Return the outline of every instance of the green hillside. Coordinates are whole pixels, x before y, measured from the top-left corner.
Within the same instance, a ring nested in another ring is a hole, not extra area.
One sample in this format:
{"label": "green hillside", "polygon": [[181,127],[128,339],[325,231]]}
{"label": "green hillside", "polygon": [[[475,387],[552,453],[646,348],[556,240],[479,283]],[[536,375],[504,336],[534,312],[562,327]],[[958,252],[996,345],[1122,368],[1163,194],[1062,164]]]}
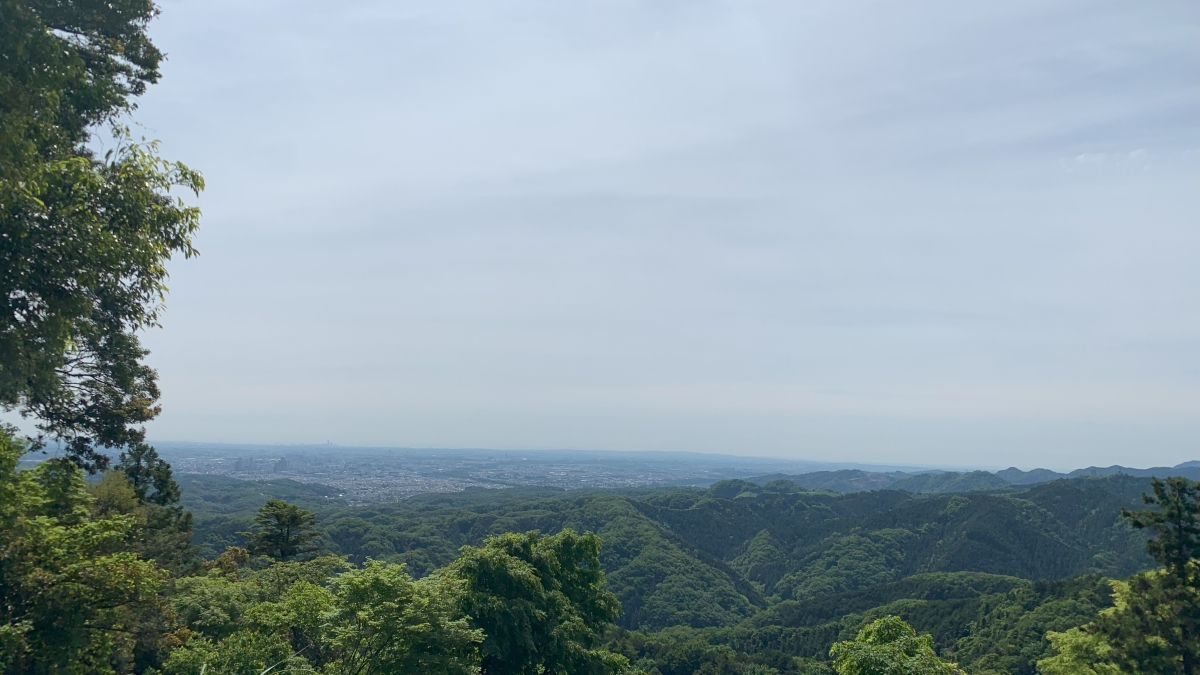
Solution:
{"label": "green hillside", "polygon": [[[1129,528],[1119,514],[1122,507],[1137,507],[1150,479],[1119,475],[1086,477],[990,492],[967,474],[929,474],[930,487],[960,486],[969,491],[955,494],[915,494],[896,490],[838,493],[805,489],[783,479],[763,485],[741,480],[722,481],[706,489],[681,487],[629,491],[563,491],[549,487],[423,495],[392,504],[349,507],[329,498],[329,489],[287,481],[249,482],[183,476],[184,502],[196,514],[196,539],[207,556],[238,541],[251,513],[235,507],[284,494],[318,512],[329,550],[361,565],[367,558],[404,563],[419,578],[453,562],[461,548],[507,532],[595,531],[603,541],[601,558],[608,586],[623,606],[616,623],[622,631],[610,637],[632,660],[668,666],[659,673],[688,672],[697,660],[741,665],[776,654],[790,665],[813,659],[812,668],[822,668],[830,643],[851,635],[862,623],[889,613],[931,633],[939,647],[965,663],[997,664],[995,672],[1029,673],[1048,646],[1041,634],[1086,622],[1111,601],[1103,578],[1123,577],[1153,564],[1144,551],[1145,536]],[[982,643],[980,629],[1001,637]],[[683,670],[672,671],[669,663],[677,655]]]}

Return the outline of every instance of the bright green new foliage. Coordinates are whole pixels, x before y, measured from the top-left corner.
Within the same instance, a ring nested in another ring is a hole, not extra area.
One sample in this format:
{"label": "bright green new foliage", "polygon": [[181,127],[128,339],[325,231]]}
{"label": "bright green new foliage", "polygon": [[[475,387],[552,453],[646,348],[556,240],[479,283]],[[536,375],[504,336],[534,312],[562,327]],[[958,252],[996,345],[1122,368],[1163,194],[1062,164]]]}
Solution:
{"label": "bright green new foliage", "polygon": [[10,428],[0,427],[0,669],[9,674],[56,674],[128,672],[144,648],[137,629],[159,609],[157,594],[166,576],[154,563],[124,549],[136,522],[132,516],[95,514],[80,470],[65,460],[49,460],[30,470],[16,471],[17,463],[25,448]]}
{"label": "bright green new foliage", "polygon": [[369,561],[363,569],[346,572],[335,578],[331,585],[335,609],[328,616],[330,627],[330,647],[337,655],[336,672],[351,675],[377,673],[381,675],[404,675],[408,673],[421,673],[429,675],[467,675],[478,672],[477,645],[484,640],[482,631],[470,627],[466,619],[454,617],[458,592],[457,581],[440,576],[430,577],[414,582],[401,565]]}
{"label": "bright green new foliage", "polygon": [[897,616],[888,616],[870,623],[860,631],[854,640],[835,644],[830,651],[835,671],[840,675],[964,675],[962,671],[954,664],[943,661],[936,655],[930,635],[917,635],[911,626]]}
{"label": "bright green new foliage", "polygon": [[413,672],[434,675],[470,675],[478,673],[478,645],[484,637],[456,613],[459,598],[457,582],[438,575],[414,582],[401,565],[370,561],[362,568],[331,575],[346,563],[329,555],[302,562],[277,562],[262,570],[248,571],[245,551],[232,550],[211,565],[207,575],[182,579],[172,600],[179,617],[192,635],[183,647],[172,653],[163,670],[170,675],[233,675],[256,673],[271,667],[273,673],[322,672],[331,675],[405,675]]}
{"label": "bright green new foliage", "polygon": [[489,538],[481,548],[465,547],[459,559],[451,565],[449,574],[463,583],[462,611],[484,635],[482,667],[484,675],[584,675],[620,672],[628,666],[625,659],[599,648],[600,633],[617,615],[621,609],[614,595],[603,588],[604,575],[600,567],[600,539],[592,533],[578,534],[568,528],[552,536],[540,536],[536,531]]}

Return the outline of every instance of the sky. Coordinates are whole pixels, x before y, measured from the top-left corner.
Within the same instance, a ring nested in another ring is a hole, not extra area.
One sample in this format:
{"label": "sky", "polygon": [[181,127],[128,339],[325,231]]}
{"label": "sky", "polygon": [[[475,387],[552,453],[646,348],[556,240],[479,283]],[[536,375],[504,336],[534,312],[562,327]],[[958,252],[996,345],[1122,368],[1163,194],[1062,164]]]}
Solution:
{"label": "sky", "polygon": [[376,2],[165,0],[150,33],[170,59],[135,115],[141,133],[206,176],[199,258],[171,262],[171,292],[162,327],[144,335],[163,388],[163,414],[149,426],[150,439],[498,449],[687,450],[832,461],[1067,469],[1090,465],[1165,466],[1200,457],[1200,14],[1194,2],[1024,1],[998,3],[648,0]]}

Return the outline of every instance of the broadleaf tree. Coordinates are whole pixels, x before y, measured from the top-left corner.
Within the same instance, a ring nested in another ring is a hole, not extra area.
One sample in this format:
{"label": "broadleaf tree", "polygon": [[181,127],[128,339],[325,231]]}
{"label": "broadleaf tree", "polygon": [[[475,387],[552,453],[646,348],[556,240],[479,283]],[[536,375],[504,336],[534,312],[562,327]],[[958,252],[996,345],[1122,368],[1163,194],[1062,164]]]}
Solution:
{"label": "broadleaf tree", "polygon": [[161,624],[162,608],[158,594],[167,577],[157,565],[126,549],[126,543],[135,527],[135,518],[124,513],[104,513],[94,508],[95,499],[87,490],[81,469],[64,459],[50,459],[29,470],[16,469],[25,447],[12,428],[0,426],[0,671],[13,674],[130,672],[143,653],[157,649],[161,640],[153,628]]}
{"label": "broadleaf tree", "polygon": [[[154,144],[134,140],[122,117],[134,110],[136,98],[158,79],[163,56],[146,35],[146,27],[159,11],[150,0],[0,0],[0,407],[34,419],[39,430],[31,449],[51,439],[61,444],[69,460],[93,473],[108,466],[108,451],[125,451],[144,442],[143,424],[159,413],[156,372],[146,364],[138,332],[156,324],[167,291],[165,263],[175,255],[191,256],[200,211],[180,200],[179,192],[198,194],[203,187],[201,175],[182,164],[161,159]],[[112,129],[110,148],[102,153],[97,132],[106,127]]]}
{"label": "broadleaf tree", "polygon": [[862,628],[854,640],[836,643],[831,649],[830,654],[833,659],[833,667],[839,675],[966,675],[956,664],[940,660],[933,647],[932,638],[928,635],[918,635],[910,625],[897,616],[887,616],[874,621]]}
{"label": "broadleaf tree", "polygon": [[600,539],[593,533],[578,534],[566,528],[555,535],[544,536],[535,531],[492,536],[480,547],[465,547],[448,572],[463,584],[461,611],[484,634],[482,668],[483,675],[598,675],[622,672],[628,668],[627,660],[600,647],[601,634],[621,611],[616,597],[604,587],[604,576],[600,564]]}

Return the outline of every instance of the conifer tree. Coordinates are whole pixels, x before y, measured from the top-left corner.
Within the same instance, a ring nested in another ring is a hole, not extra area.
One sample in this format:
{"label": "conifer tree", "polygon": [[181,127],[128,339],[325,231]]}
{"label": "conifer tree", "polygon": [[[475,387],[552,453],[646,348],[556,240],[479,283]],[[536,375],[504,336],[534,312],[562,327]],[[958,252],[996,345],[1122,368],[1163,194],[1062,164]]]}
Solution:
{"label": "conifer tree", "polygon": [[247,549],[251,554],[266,556],[282,562],[319,551],[324,548],[316,542],[325,534],[315,528],[316,514],[279,499],[270,499],[258,511],[253,520],[255,524],[251,531],[238,533],[247,539]]}

